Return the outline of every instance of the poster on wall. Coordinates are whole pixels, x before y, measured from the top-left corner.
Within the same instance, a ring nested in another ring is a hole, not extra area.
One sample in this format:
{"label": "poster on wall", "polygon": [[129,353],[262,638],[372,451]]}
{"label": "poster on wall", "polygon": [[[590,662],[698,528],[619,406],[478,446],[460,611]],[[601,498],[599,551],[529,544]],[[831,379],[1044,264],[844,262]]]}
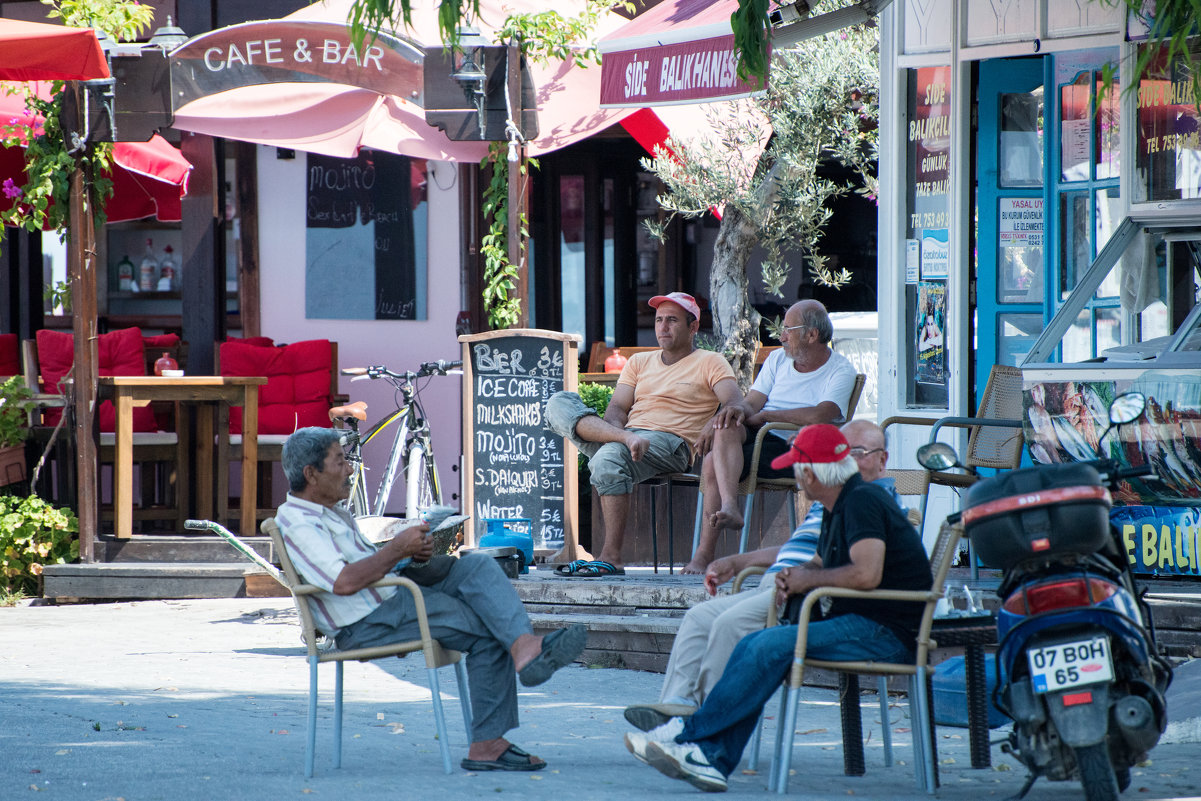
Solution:
{"label": "poster on wall", "polygon": [[918,283],[918,301],[915,321],[917,365],[914,378],[919,383],[945,384],[947,375],[947,364],[945,338],[946,322],[946,283],[938,281],[923,281]]}
{"label": "poster on wall", "polygon": [[[946,350],[942,338],[945,331],[945,281],[951,273],[949,235],[951,136],[951,68],[946,66],[909,69],[907,90],[906,169],[907,197],[905,315],[912,324],[906,339],[903,383],[906,406],[946,410],[949,403]],[[935,321],[927,326],[927,309]]]}
{"label": "poster on wall", "polygon": [[999,199],[998,220],[998,301],[1005,303],[1039,303],[1043,296],[1043,253],[1044,219],[1043,199],[1036,197],[1004,197]]}
{"label": "poster on wall", "polygon": [[948,229],[930,229],[923,231],[921,242],[921,279],[947,279],[949,272],[949,238]]}
{"label": "poster on wall", "polygon": [[364,151],[352,160],[313,154],[307,156],[306,191],[306,217],[305,310],[307,319],[366,319],[417,320],[426,319],[427,203],[425,161],[382,152]]}

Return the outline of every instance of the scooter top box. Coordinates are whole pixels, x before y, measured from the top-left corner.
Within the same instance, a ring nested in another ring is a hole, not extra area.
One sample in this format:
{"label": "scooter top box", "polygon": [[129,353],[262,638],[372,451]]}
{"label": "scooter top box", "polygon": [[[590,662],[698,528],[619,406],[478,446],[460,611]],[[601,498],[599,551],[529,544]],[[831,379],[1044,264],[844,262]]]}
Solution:
{"label": "scooter top box", "polygon": [[989,567],[1007,569],[1029,558],[1092,553],[1101,549],[1110,537],[1108,512],[1111,506],[1111,498],[1094,467],[1086,464],[1064,464],[1020,469],[972,485],[967,491],[963,515],[965,533],[969,536],[982,563]]}

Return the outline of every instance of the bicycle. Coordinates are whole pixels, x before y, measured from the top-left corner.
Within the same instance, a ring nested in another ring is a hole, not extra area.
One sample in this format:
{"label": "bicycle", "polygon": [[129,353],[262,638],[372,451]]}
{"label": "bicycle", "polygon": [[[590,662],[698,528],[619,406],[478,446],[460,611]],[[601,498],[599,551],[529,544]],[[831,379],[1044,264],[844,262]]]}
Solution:
{"label": "bicycle", "polygon": [[[397,408],[360,435],[358,423],[366,421],[367,403],[360,401],[329,409],[330,421],[348,426],[340,438],[353,469],[350,495],[345,505],[354,517],[383,516],[402,462],[406,481],[405,520],[417,520],[422,509],[443,504],[443,495],[435,462],[428,420],[420,403],[418,380],[437,375],[460,373],[461,361],[423,362],[417,371],[394,372],[382,365],[341,369],[341,375],[353,376],[350,380],[384,379],[394,386],[398,395]],[[376,493],[374,507],[368,504],[367,471],[362,458],[362,448],[395,423],[397,423],[393,444]]]}

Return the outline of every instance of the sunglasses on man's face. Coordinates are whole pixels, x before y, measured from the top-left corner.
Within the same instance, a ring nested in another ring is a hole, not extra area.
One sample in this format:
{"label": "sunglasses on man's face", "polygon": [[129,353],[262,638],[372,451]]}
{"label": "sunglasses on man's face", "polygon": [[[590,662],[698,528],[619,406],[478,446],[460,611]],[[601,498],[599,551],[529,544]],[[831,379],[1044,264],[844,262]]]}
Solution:
{"label": "sunglasses on man's face", "polygon": [[850,455],[857,459],[862,458],[877,453],[885,452],[885,448],[866,449],[862,447],[853,447],[849,449]]}

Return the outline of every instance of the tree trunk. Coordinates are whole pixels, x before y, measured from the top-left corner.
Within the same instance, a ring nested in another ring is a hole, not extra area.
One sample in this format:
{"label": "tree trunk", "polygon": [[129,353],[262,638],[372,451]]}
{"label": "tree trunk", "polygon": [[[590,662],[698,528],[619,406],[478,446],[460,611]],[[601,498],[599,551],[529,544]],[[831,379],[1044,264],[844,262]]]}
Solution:
{"label": "tree trunk", "polygon": [[723,343],[722,350],[732,354],[731,365],[743,391],[748,390],[752,381],[755,353],[758,342],[760,315],[750,303],[746,268],[752,250],[759,240],[755,226],[748,218],[730,204],[726,206],[715,244],[710,279],[711,308],[715,335]]}

